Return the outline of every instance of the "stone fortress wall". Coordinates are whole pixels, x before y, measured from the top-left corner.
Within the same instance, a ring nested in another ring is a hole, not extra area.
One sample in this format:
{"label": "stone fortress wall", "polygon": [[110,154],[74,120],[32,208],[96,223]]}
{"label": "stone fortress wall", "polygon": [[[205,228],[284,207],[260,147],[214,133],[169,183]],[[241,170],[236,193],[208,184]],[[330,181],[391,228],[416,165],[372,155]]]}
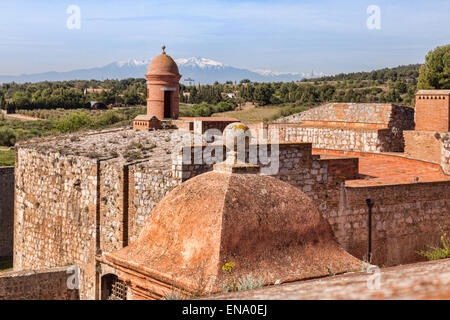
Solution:
{"label": "stone fortress wall", "polygon": [[391,266],[416,262],[424,260],[417,252],[426,249],[430,246],[439,246],[442,232],[450,232],[450,197],[450,182],[430,182],[426,183],[403,184],[359,187],[343,186],[334,192],[327,191],[328,199],[320,198],[322,207],[321,211],[331,225],[336,237],[341,245],[354,256],[365,260],[367,256],[367,241],[368,208],[366,204],[366,199],[372,199],[374,203],[372,218],[372,262],[377,265]]}
{"label": "stone fortress wall", "polygon": [[0,258],[12,257],[13,253],[13,238],[14,216],[14,167],[0,167]]}
{"label": "stone fortress wall", "polygon": [[[80,265],[81,289],[83,298],[95,298],[97,293],[92,285],[96,280],[97,264],[94,257],[103,252],[110,252],[120,249],[136,239],[152,209],[167,193],[182,182],[198,174],[211,170],[212,166],[197,167],[176,162],[172,164],[169,156],[167,166],[154,165],[149,161],[138,161],[134,163],[119,163],[114,159],[95,159],[49,152],[39,152],[32,148],[18,148],[18,160],[16,165],[17,181],[16,213],[14,263],[14,270],[37,270],[70,264]],[[281,146],[280,151],[280,179],[289,180],[298,185],[302,185],[304,190],[312,194],[316,181],[327,181],[326,166],[311,158],[311,146],[306,144]],[[289,174],[296,170],[298,174]]]}
{"label": "stone fortress wall", "polygon": [[[169,192],[188,179],[212,169],[212,164],[203,158],[188,164],[183,160],[190,157],[195,159],[195,147],[176,149],[179,144],[165,120],[172,119],[171,125],[203,131],[211,127],[222,129],[230,119],[197,118],[187,122],[178,119],[178,82],[180,77],[176,63],[166,54],[164,50],[150,65],[147,76],[148,114],[133,121],[142,131],[123,129],[71,135],[28,142],[16,146],[14,217],[14,273],[0,277],[0,296],[9,293],[9,297],[69,298],[96,299],[111,297],[106,291],[126,285],[120,283],[113,266],[107,264],[103,254],[121,249],[136,240],[155,205]],[[439,159],[425,169],[430,180],[401,181],[403,166],[391,172],[401,177],[388,181],[367,175],[359,176],[359,166],[365,155],[392,157],[381,152],[405,152],[405,131],[415,129],[414,109],[392,104],[331,103],[269,123],[253,124],[252,129],[267,129],[265,133],[257,130],[270,143],[255,146],[260,150],[268,148],[269,157],[276,154],[280,170],[269,172],[271,164],[257,159],[262,174],[269,174],[304,191],[330,224],[337,240],[349,253],[360,259],[367,258],[367,199],[373,199],[373,250],[372,263],[388,266],[424,260],[416,251],[439,244],[440,228],[450,233],[450,180],[440,172],[437,163],[448,173],[449,144],[443,140]],[[419,107],[439,127],[450,129],[449,99],[434,99],[431,105],[438,113]],[[80,292],[67,292],[68,269],[72,265],[79,266]],[[25,293],[27,287],[39,288],[42,284],[51,296],[42,296],[34,290]],[[355,156],[330,156],[331,152],[343,151],[359,154]],[[224,146],[216,145],[214,153],[224,153]],[[423,130],[428,121],[419,118],[419,125]],[[433,157],[437,159],[439,150],[434,145]],[[197,146],[204,154],[207,146]],[[321,149],[323,153],[314,153],[314,149]],[[406,166],[409,158],[402,156]],[[419,96],[433,93],[422,92]]]}
{"label": "stone fortress wall", "polygon": [[[182,164],[183,150],[174,163],[170,161],[163,167],[144,160],[133,163],[120,163],[113,159],[93,159],[56,153],[41,153],[32,148],[19,149],[18,153],[15,242],[14,270],[36,270],[76,263],[81,269],[80,298],[99,298],[98,278],[109,271],[97,259],[102,252],[112,252],[125,246],[136,239],[152,209],[168,192],[187,179],[212,169],[211,165]],[[301,189],[313,199],[321,212],[328,219],[339,242],[352,254],[359,258],[364,258],[367,246],[367,210],[365,199],[372,197],[377,202],[374,211],[374,263],[392,265],[421,260],[416,252],[426,245],[439,244],[439,224],[444,225],[448,220],[450,204],[444,197],[450,191],[447,185],[438,183],[368,188],[351,188],[345,185],[344,181],[329,174],[330,160],[323,160],[311,154],[311,143],[286,143],[279,146],[280,169],[276,177]],[[411,193],[408,188],[414,188],[415,195],[404,196]],[[350,158],[348,165],[355,165]]]}
{"label": "stone fortress wall", "polygon": [[[143,139],[148,136],[158,147],[149,152],[147,158],[130,162],[108,156],[91,157],[77,151],[66,150],[62,153],[59,146],[42,148],[40,143],[26,147],[17,147],[14,256],[14,270],[36,270],[73,264],[80,265],[80,297],[93,299],[101,297],[100,288],[101,277],[114,271],[102,262],[101,254],[117,250],[136,240],[153,207],[170,191],[184,181],[204,172],[212,170],[212,165],[201,161],[197,164],[185,164],[182,159],[191,156],[194,160],[194,148],[183,148],[172,161],[170,153],[169,132],[164,130],[141,133],[124,130],[119,132],[97,134],[98,141],[116,140],[106,146],[125,149],[131,138]],[[449,189],[448,182],[411,183],[374,186],[347,186],[344,179],[358,174],[358,158],[336,159],[321,158],[312,154],[312,147],[321,148],[321,144],[294,141],[298,138],[282,138],[278,150],[280,169],[274,176],[301,189],[311,197],[320,211],[328,220],[337,239],[345,249],[358,258],[364,258],[367,250],[367,212],[366,199],[371,198],[375,200],[373,211],[373,262],[380,265],[393,265],[423,260],[416,252],[430,245],[439,245],[440,226],[449,231],[450,204],[448,199]],[[393,107],[403,120],[391,120],[393,112],[388,106],[378,109],[380,119],[401,125],[389,128],[389,123],[364,124],[365,129],[360,131],[362,124],[346,124],[347,137],[357,136],[362,137],[374,133],[367,128],[386,124],[384,129],[375,129],[378,135],[372,142],[360,142],[375,145],[380,131],[411,126],[409,110]],[[285,124],[275,123],[271,128],[281,128],[281,136],[290,128],[300,125],[300,131],[307,132],[300,124]],[[91,145],[90,137],[84,136],[78,144]],[[60,145],[76,144],[71,139],[67,138]],[[335,148],[332,141],[324,143],[329,150]],[[388,119],[385,110],[391,111]],[[269,156],[273,150],[269,145]],[[356,151],[366,150],[355,147]],[[97,141],[96,149],[101,149]],[[259,163],[264,168],[267,164]]]}
{"label": "stone fortress wall", "polygon": [[16,177],[15,221],[14,238],[14,253],[13,262],[15,271],[30,270],[38,270],[75,264],[81,267],[80,275],[82,279],[80,288],[80,292],[90,292],[95,281],[95,257],[99,232],[98,226],[99,212],[98,172],[101,166],[102,161],[72,155],[64,156],[58,153],[51,153],[39,152],[35,150],[17,148]]}
{"label": "stone fortress wall", "polygon": [[[79,290],[75,288],[76,280],[76,276],[74,266],[66,266],[64,267],[48,269],[49,270],[8,272],[0,274],[0,300],[79,300]],[[74,285],[73,289],[69,289],[68,282]]]}
{"label": "stone fortress wall", "polygon": [[422,131],[409,130],[404,132],[404,136],[406,145],[405,148],[405,154],[409,157],[435,163],[439,163],[441,159],[443,145],[440,139],[440,134],[436,132]]}
{"label": "stone fortress wall", "polygon": [[366,124],[404,128],[409,127],[414,123],[414,109],[408,107],[392,104],[370,103],[330,103],[318,107],[312,108],[303,112],[282,118],[276,121],[278,122],[295,123],[303,121],[317,121],[341,123],[348,126],[356,126]]}
{"label": "stone fortress wall", "polygon": [[332,103],[313,108],[304,112],[279,119],[274,123],[265,124],[269,131],[280,130],[280,141],[312,142],[314,148],[369,152],[403,152],[404,147],[403,130],[414,130],[414,109],[407,107],[390,104]]}

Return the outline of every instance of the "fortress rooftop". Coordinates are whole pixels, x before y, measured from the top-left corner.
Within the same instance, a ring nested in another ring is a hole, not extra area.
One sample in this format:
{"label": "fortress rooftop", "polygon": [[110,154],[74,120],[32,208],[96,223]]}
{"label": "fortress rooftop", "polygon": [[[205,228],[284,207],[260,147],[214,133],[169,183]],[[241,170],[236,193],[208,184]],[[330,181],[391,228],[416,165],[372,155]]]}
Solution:
{"label": "fortress rooftop", "polygon": [[130,129],[117,129],[106,131],[98,131],[70,134],[64,136],[36,139],[19,144],[17,148],[22,148],[33,149],[41,153],[59,153],[65,156],[78,156],[87,157],[93,159],[101,159],[114,158],[121,162],[128,162],[137,160],[148,159],[167,165],[171,165],[171,155],[179,141],[174,134],[175,130],[171,129],[151,131],[134,131]]}
{"label": "fortress rooftop", "polygon": [[[205,298],[222,300],[237,299],[255,300],[276,299],[288,300],[293,299],[303,300],[308,299],[314,300],[319,299],[413,299],[450,299],[450,259],[435,261],[425,262],[380,269],[381,286],[376,288],[374,278],[374,272],[347,273],[347,274],[306,281],[300,281],[283,285],[266,287],[256,290],[246,291],[229,294],[221,294]],[[373,286],[373,290],[368,290],[368,284]]]}

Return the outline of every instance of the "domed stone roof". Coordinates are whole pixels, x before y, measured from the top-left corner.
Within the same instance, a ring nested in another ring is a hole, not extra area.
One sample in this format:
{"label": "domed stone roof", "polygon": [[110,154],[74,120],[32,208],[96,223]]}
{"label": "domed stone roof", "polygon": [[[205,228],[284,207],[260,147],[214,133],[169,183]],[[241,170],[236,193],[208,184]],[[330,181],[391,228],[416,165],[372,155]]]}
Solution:
{"label": "domed stone roof", "polygon": [[113,254],[105,254],[106,259],[113,264],[119,277],[125,281],[135,293],[142,294],[141,298],[162,297],[173,288],[195,293],[201,285],[203,294],[222,291],[222,286],[230,277],[221,268],[227,263],[234,263],[233,277],[240,279],[250,276],[256,279],[262,276],[265,284],[272,284],[278,281],[287,282],[341,273],[360,268],[361,262],[342,249],[335,239],[330,226],[317,210],[308,196],[293,186],[273,177],[254,174],[229,174],[213,170],[190,179],[174,189],[154,207],[137,241]]}
{"label": "domed stone roof", "polygon": [[163,49],[162,53],[153,59],[148,68],[147,75],[168,75],[179,76],[179,70],[177,65],[175,61],[169,56],[165,53],[165,45],[161,48]]}

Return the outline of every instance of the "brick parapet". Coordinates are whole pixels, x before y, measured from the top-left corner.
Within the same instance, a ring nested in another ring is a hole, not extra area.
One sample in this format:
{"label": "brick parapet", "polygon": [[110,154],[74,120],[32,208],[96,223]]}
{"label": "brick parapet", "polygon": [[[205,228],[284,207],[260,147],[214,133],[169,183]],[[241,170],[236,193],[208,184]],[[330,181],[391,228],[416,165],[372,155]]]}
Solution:
{"label": "brick parapet", "polygon": [[[56,268],[46,269],[35,271],[18,271],[8,272],[0,274],[0,300],[79,300],[79,291],[76,287],[76,283],[78,279],[76,279],[75,266],[65,266]],[[73,289],[69,289],[68,283],[73,286]]]}

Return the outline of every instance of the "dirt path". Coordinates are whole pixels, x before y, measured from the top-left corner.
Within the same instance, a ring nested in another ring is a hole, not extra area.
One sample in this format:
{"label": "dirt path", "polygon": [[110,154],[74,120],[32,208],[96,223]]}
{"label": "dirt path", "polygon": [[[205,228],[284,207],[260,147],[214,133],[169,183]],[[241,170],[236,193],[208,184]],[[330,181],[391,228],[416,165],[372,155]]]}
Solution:
{"label": "dirt path", "polygon": [[5,119],[10,120],[16,120],[29,121],[42,120],[40,119],[35,117],[27,116],[19,114],[5,114]]}
{"label": "dirt path", "polygon": [[5,110],[0,110],[2,115],[4,116],[6,120],[16,120],[29,121],[42,120],[39,118],[33,117],[20,114],[7,114]]}
{"label": "dirt path", "polygon": [[240,106],[240,110],[243,111],[253,109],[256,107],[254,103],[250,102],[245,102],[244,104]]}

